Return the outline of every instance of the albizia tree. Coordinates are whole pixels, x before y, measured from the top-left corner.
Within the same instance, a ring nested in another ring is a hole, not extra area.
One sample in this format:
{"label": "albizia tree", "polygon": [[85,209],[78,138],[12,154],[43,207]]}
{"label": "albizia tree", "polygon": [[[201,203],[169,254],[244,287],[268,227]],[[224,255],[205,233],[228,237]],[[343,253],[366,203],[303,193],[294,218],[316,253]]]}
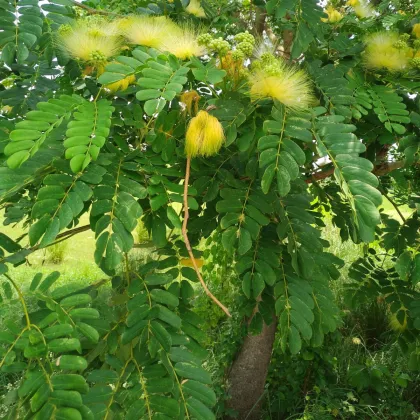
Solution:
{"label": "albizia tree", "polygon": [[[322,238],[324,214],[329,213],[343,240],[365,243],[366,255],[351,267],[345,297],[351,306],[380,298],[386,301],[402,351],[409,354],[412,369],[420,368],[420,304],[417,286],[420,280],[418,169],[420,116],[417,95],[420,88],[420,22],[417,3],[393,1],[334,1],[324,9],[316,0],[222,1],[174,0],[154,3],[105,0],[80,3],[70,0],[0,0],[0,201],[7,225],[22,221],[28,233],[15,241],[0,232],[0,270],[5,299],[19,298],[23,311],[22,320],[13,315],[5,331],[0,332],[0,371],[22,376],[8,419],[213,419],[214,394],[209,373],[201,366],[206,354],[200,346],[200,321],[193,312],[193,297],[203,291],[230,317],[223,295],[214,296],[209,285],[211,270],[203,271],[202,264],[230,264],[235,270],[241,305],[235,309],[259,335],[248,336],[231,371],[231,405],[243,419],[260,398],[276,329],[282,351],[297,354],[305,346],[322,346],[325,335],[335,330],[340,316],[328,284],[339,276],[343,262],[328,251],[329,243]],[[60,273],[34,277],[29,289],[23,291],[13,278],[13,267],[23,263],[32,252],[70,238],[91,229],[96,239],[95,261],[112,280],[113,316],[105,316],[91,305],[96,285],[82,288],[73,284],[54,287]],[[135,245],[132,233],[140,219],[148,229],[159,257],[133,271],[127,257]],[[407,203],[412,209],[410,217],[401,214],[403,223],[379,212],[383,194],[396,206]],[[377,242],[387,252],[377,256],[369,244]],[[79,219],[88,213],[90,224],[80,226]],[[204,259],[202,239],[208,240]]]}

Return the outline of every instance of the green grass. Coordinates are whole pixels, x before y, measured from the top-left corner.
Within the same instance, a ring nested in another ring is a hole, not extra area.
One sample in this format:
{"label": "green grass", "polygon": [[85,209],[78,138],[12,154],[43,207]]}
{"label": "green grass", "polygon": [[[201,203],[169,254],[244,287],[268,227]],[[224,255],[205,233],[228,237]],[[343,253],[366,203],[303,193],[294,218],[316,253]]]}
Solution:
{"label": "green grass", "polygon": [[[45,249],[36,251],[28,257],[28,263],[17,267],[10,267],[10,274],[14,276],[22,285],[26,282],[38,271],[45,273],[57,270],[61,272],[64,277],[77,279],[87,278],[90,280],[96,280],[104,277],[103,273],[96,265],[94,261],[95,240],[93,232],[89,230],[78,234],[66,242],[66,248],[63,262],[57,265],[49,262],[48,254]],[[21,224],[16,225],[2,226],[1,230],[4,233],[14,239],[18,238],[26,232]],[[88,216],[83,216],[80,221],[79,225],[82,226],[88,224]],[[28,245],[28,240],[26,236],[20,243],[23,247]],[[2,225],[3,221],[2,215],[0,215],[0,224]]]}

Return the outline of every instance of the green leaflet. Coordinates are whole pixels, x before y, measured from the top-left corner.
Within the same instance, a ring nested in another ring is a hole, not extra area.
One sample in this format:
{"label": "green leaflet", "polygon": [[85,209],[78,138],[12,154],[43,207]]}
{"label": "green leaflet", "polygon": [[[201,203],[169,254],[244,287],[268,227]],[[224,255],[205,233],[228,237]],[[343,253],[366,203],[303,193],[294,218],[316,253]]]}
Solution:
{"label": "green leaflet", "polygon": [[379,85],[375,85],[368,91],[372,99],[374,113],[376,113],[380,122],[384,124],[385,129],[392,133],[399,135],[406,133],[406,128],[401,124],[406,124],[410,123],[409,112],[406,110],[406,106],[403,102],[403,98],[396,93],[395,90],[389,87]]}
{"label": "green leaflet", "polygon": [[[333,109],[339,114],[338,117],[343,116],[347,118],[352,118],[353,114],[351,107],[357,107],[358,112],[366,113],[365,109],[361,106],[358,105],[357,94],[355,98],[355,92],[349,82],[345,77],[347,70],[345,67],[335,66],[331,63],[321,67],[321,60],[316,60],[308,65],[308,69],[316,84],[321,88],[326,101],[326,106],[329,110]],[[366,107],[372,106],[367,102],[363,104]],[[334,118],[335,114],[329,117]]]}
{"label": "green leaflet", "polygon": [[[0,43],[2,48],[2,59],[8,66],[12,66],[16,61],[18,65],[24,65],[27,60],[32,49],[42,34],[42,29],[44,18],[38,3],[21,0],[9,5],[6,3],[0,5],[0,10],[2,17],[2,39]],[[16,14],[19,13],[19,18],[16,22]]]}
{"label": "green leaflet", "polygon": [[32,209],[32,218],[39,220],[30,226],[29,233],[29,239],[32,246],[40,241],[40,247],[47,246],[53,242],[60,231],[69,226],[74,219],[83,211],[85,204],[92,196],[91,186],[81,181],[78,176],[73,179],[70,175],[64,174],[50,174],[44,180],[44,186],[39,189],[37,199]]}
{"label": "green leaflet", "polygon": [[269,192],[273,181],[277,183],[277,190],[280,196],[284,196],[288,194],[290,190],[290,182],[297,178],[300,173],[299,166],[303,165],[306,160],[306,156],[302,149],[293,139],[299,140],[305,142],[312,142],[312,134],[309,130],[311,126],[310,115],[301,113],[297,114],[288,114],[281,105],[276,104],[273,108],[272,115],[276,120],[268,120],[264,122],[264,128],[267,133],[276,133],[276,135],[269,134],[260,138],[258,142],[259,158],[259,164],[260,168],[265,168],[262,177],[261,183],[262,191],[266,194]]}
{"label": "green leaflet", "polygon": [[[174,99],[177,94],[181,93],[183,86],[187,81],[186,75],[189,71],[189,68],[180,65],[172,66],[173,62],[171,62],[161,55],[158,57],[153,57],[149,55],[151,51],[146,52],[141,49],[133,50],[133,56],[143,64],[141,72],[142,76],[138,79],[137,84],[141,88],[136,94],[137,99],[141,101],[145,101],[144,108],[146,114],[151,116],[162,111],[166,104]],[[105,73],[102,75],[103,79],[117,80],[121,72],[125,75],[131,74],[123,71],[123,67],[118,66],[119,73]]]}
{"label": "green leaflet", "polygon": [[256,245],[254,250],[252,250],[239,259],[237,265],[236,270],[242,279],[242,290],[247,298],[256,300],[267,286],[274,286],[277,279],[277,270],[279,263],[279,256],[268,246],[266,247],[259,242]]}
{"label": "green leaflet", "polygon": [[313,310],[315,306],[312,296],[312,289],[308,282],[295,276],[283,272],[281,281],[276,285],[275,292],[277,298],[276,303],[276,312],[279,317],[279,326],[282,333],[281,345],[284,352],[288,346],[292,354],[298,353],[301,348],[302,339],[309,341],[312,337],[312,330],[311,325],[314,321],[314,317]]}
{"label": "green leaflet", "polygon": [[357,227],[360,239],[365,242],[372,242],[375,237],[375,228],[380,222],[380,215],[377,207],[382,203],[382,196],[376,188],[380,181],[371,173],[372,167],[371,163],[358,155],[366,150],[364,144],[352,133],[356,127],[350,124],[344,124],[345,117],[338,115],[333,116],[322,116],[317,118],[315,125],[317,132],[316,138],[318,143],[318,148],[326,151],[335,168],[335,177],[343,192],[350,204],[353,214],[354,222]]}
{"label": "green leaflet", "polygon": [[[164,290],[169,276],[163,273],[156,272],[147,274],[142,278],[138,277],[130,286],[130,290],[133,294],[127,303],[128,314],[125,330],[122,335],[122,342],[126,344],[133,343],[140,348],[141,354],[145,351],[152,362],[139,371],[135,371],[134,375],[139,379],[141,386],[135,391],[147,396],[150,405],[146,408],[143,404],[135,403],[129,407],[128,414],[134,416],[134,409],[145,410],[152,409],[171,418],[179,409],[186,410],[192,415],[194,410],[198,408],[203,412],[211,413],[208,407],[214,406],[215,400],[215,395],[207,385],[211,383],[210,375],[201,367],[202,359],[201,351],[194,338],[197,323],[201,322],[196,315],[188,311],[179,313],[184,318],[181,331],[181,318],[173,312],[175,304],[182,305],[172,292],[172,288]],[[97,370],[91,373],[87,380],[98,383],[114,383],[118,378],[117,374],[112,371]],[[200,402],[191,407],[183,402],[178,402],[180,390]],[[104,387],[102,393],[89,396],[87,401],[109,401],[109,391]],[[109,359],[110,365],[117,370],[123,369],[121,363]],[[175,375],[179,378],[179,383],[175,379]]]}
{"label": "green leaflet", "polygon": [[74,120],[71,125],[69,124],[66,134],[67,138],[64,142],[64,147],[66,148],[65,157],[70,160],[70,167],[74,173],[78,173],[84,170],[92,160],[97,160],[100,150],[104,145],[108,136],[111,123],[111,117],[114,109],[109,101],[102,99],[98,101],[86,102],[79,106],[74,114]]}
{"label": "green leaflet", "polygon": [[94,191],[94,202],[91,211],[91,216],[97,240],[95,255],[95,262],[108,271],[114,270],[121,261],[123,252],[127,252],[133,247],[134,243],[132,232],[138,223],[138,219],[142,214],[142,208],[132,194],[143,196],[143,192],[136,189],[131,193],[127,192],[130,186],[128,178],[126,177],[122,168],[122,160],[118,165],[113,167],[114,176],[109,173],[105,175],[100,185]]}
{"label": "green leaflet", "polygon": [[37,152],[44,142],[54,129],[61,125],[64,120],[69,118],[74,110],[84,101],[79,95],[62,95],[57,99],[51,99],[47,102],[39,102],[37,105],[38,110],[27,112],[25,120],[17,123],[14,130],[10,134],[10,141],[6,146],[4,152],[8,158],[7,163],[10,168],[17,168]]}
{"label": "green leaflet", "polygon": [[221,220],[221,228],[227,228],[222,237],[222,241],[227,251],[233,253],[236,248],[240,256],[245,254],[252,248],[252,242],[256,240],[262,226],[268,225],[270,221],[264,214],[270,211],[271,205],[261,192],[251,191],[251,184],[247,190],[244,188],[241,189],[227,188],[222,189],[220,193],[222,200],[217,201],[216,210],[220,213],[226,213]]}

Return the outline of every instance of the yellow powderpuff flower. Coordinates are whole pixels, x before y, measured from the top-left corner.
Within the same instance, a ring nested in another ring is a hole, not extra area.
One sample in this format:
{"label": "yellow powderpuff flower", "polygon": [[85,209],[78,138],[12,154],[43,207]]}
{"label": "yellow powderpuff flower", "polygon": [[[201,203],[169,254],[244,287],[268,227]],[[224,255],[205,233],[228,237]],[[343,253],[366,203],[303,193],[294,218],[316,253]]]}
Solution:
{"label": "yellow powderpuff flower", "polygon": [[407,52],[403,49],[398,49],[394,47],[395,44],[398,40],[398,34],[392,32],[382,31],[373,34],[368,37],[366,41],[366,48],[364,54],[364,63],[367,68],[374,69],[386,69],[390,71],[402,71],[408,64]]}
{"label": "yellow powderpuff flower", "polygon": [[189,13],[197,17],[201,18],[205,18],[206,16],[205,12],[201,5],[199,0],[190,0],[190,2],[188,6],[187,6],[185,10]]}
{"label": "yellow powderpuff flower", "polygon": [[217,154],[223,144],[225,137],[222,125],[217,118],[209,114],[208,112],[202,110],[198,112],[197,116],[191,119],[186,134],[185,152],[188,157],[193,158],[197,156],[211,156]]}
{"label": "yellow powderpuff flower", "polygon": [[352,343],[357,345],[361,345],[362,343],[361,339],[357,337],[353,337],[352,339]]}
{"label": "yellow powderpuff flower", "polygon": [[[180,264],[183,266],[190,267],[195,267],[191,258],[184,258],[180,260]],[[198,268],[201,268],[204,264],[204,263],[203,259],[198,259],[194,258],[195,262]]]}
{"label": "yellow powderpuff flower", "polygon": [[184,27],[179,33],[173,33],[166,36],[161,49],[169,52],[182,60],[189,59],[194,56],[198,57],[204,55],[206,51],[204,46],[200,45],[197,40],[198,32],[192,28],[188,27]]}
{"label": "yellow powderpuff flower", "polygon": [[413,27],[412,33],[417,37],[415,38],[420,38],[420,23],[416,23]]}
{"label": "yellow powderpuff flower", "polygon": [[375,12],[372,6],[369,4],[365,2],[357,2],[359,3],[354,6],[353,7],[356,15],[361,19],[375,16]]}
{"label": "yellow powderpuff flower", "polygon": [[359,0],[348,0],[346,4],[352,7],[356,7],[355,6],[359,5]]}
{"label": "yellow powderpuff flower", "polygon": [[63,25],[58,32],[57,45],[72,58],[93,63],[99,63],[104,62],[118,53],[121,47],[121,41],[114,26],[104,20],[93,20],[83,19],[72,25]]}
{"label": "yellow powderpuff flower", "polygon": [[[310,80],[304,71],[292,67],[288,67],[283,61],[276,61],[276,72],[268,71],[268,67],[262,69],[258,69],[252,73],[249,79],[250,91],[251,100],[259,100],[269,98],[278,100],[287,107],[297,110],[302,110],[308,108],[314,101],[311,84]],[[269,67],[273,67],[271,64]]]}
{"label": "yellow powderpuff flower", "polygon": [[333,8],[333,6],[329,5],[325,11],[325,12],[328,16],[328,18],[321,18],[322,22],[336,23],[342,20],[343,16],[339,11]]}
{"label": "yellow powderpuff flower", "polygon": [[113,83],[106,85],[105,84],[105,88],[109,90],[112,94],[118,91],[123,91],[127,89],[129,85],[135,83],[136,79],[137,78],[133,75],[129,75],[123,79]]}
{"label": "yellow powderpuff flower", "polygon": [[114,25],[120,33],[124,35],[124,33],[130,26],[133,22],[134,16],[128,16],[121,18],[117,19],[114,21],[113,22]]}
{"label": "yellow powderpuff flower", "polygon": [[130,18],[126,18],[120,25],[123,29],[123,33],[129,42],[135,44],[160,49],[169,35],[180,32],[179,27],[172,21],[164,16],[155,17],[151,16],[135,16]]}
{"label": "yellow powderpuff flower", "polygon": [[377,49],[386,50],[393,48],[394,44],[398,41],[399,38],[397,33],[388,31],[380,31],[370,35],[366,38],[365,42],[368,48],[373,48]]}

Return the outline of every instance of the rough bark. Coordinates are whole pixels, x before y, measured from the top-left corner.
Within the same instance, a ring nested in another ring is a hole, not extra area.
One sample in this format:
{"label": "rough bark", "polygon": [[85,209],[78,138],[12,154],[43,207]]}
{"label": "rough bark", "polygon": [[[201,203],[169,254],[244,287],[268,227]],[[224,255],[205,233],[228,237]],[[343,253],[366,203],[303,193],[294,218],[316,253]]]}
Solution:
{"label": "rough bark", "polygon": [[233,364],[228,378],[230,386],[229,393],[231,398],[228,402],[228,407],[238,412],[238,420],[256,420],[260,419],[260,412],[261,406],[264,401],[263,394],[268,368],[270,362],[276,329],[276,323],[272,322],[270,326],[265,325],[261,334],[254,336],[250,335],[246,337],[242,347],[236,359]]}

